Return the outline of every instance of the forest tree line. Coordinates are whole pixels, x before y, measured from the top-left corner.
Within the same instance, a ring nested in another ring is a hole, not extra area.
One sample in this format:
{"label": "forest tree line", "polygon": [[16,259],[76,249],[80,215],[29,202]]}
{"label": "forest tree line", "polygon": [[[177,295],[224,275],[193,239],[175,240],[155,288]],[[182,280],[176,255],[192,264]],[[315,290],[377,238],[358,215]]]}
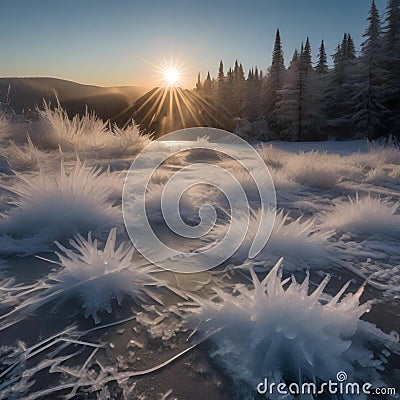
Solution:
{"label": "forest tree line", "polygon": [[400,115],[400,0],[388,0],[384,13],[380,14],[373,0],[367,20],[367,26],[358,55],[350,32],[344,34],[333,55],[333,67],[329,69],[324,40],[320,44],[318,58],[314,64],[312,60],[312,51],[309,38],[294,53],[288,67],[285,67],[280,30],[276,32],[275,43],[272,56],[272,63],[265,74],[256,67],[249,70],[246,77],[242,64],[237,63],[225,73],[222,60],[215,80],[209,74],[203,82],[199,75],[195,90],[218,110],[228,114],[242,124],[248,136],[263,140],[275,139],[292,141],[321,140],[331,137],[339,139],[349,139],[363,137],[373,139],[391,134],[399,137]]}

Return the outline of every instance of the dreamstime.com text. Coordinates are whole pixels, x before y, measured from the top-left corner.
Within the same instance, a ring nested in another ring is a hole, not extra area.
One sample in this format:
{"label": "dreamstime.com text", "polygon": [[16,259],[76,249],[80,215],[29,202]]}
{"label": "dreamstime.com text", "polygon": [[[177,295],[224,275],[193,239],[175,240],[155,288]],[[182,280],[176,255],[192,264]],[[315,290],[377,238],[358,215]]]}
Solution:
{"label": "dreamstime.com text", "polygon": [[257,385],[257,393],[264,395],[271,395],[275,394],[282,395],[312,395],[331,394],[354,395],[359,395],[363,394],[368,395],[376,395],[395,396],[396,392],[396,388],[386,387],[373,387],[373,385],[367,382],[365,383],[347,382],[348,378],[346,372],[340,371],[336,376],[336,381],[331,380],[319,384],[313,383],[289,383],[291,384],[269,382],[267,377]]}

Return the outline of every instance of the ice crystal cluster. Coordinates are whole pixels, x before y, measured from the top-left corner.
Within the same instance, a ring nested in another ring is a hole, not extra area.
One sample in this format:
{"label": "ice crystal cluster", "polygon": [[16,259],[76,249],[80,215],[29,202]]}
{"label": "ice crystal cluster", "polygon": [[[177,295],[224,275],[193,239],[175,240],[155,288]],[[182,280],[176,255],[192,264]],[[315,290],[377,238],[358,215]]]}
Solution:
{"label": "ice crystal cluster", "polygon": [[363,327],[360,317],[369,311],[371,306],[369,302],[359,302],[364,289],[360,287],[355,294],[345,294],[349,284],[344,285],[331,299],[324,298],[324,291],[330,279],[329,275],[315,288],[311,290],[309,275],[300,283],[294,277],[282,278],[281,259],[264,279],[260,280],[251,268],[252,284],[250,288],[246,286],[237,286],[234,291],[216,290],[214,298],[205,298],[195,297],[194,304],[186,318],[186,324],[204,336],[213,335],[215,346],[213,355],[234,378],[248,383],[250,390],[254,392],[255,384],[268,377],[272,382],[320,382],[335,378],[338,371],[345,371],[355,379],[374,377],[376,384],[380,380],[379,375],[370,372],[380,367],[383,362],[373,359],[373,354],[361,339]]}
{"label": "ice crystal cluster", "polygon": [[4,254],[30,254],[48,250],[53,241],[67,239],[77,233],[85,233],[91,230],[116,224],[119,218],[119,214],[111,199],[113,194],[112,177],[98,168],[87,168],[84,163],[77,161],[71,168],[62,163],[58,173],[51,175],[46,174],[42,171],[36,174],[26,175],[19,173],[15,173],[19,181],[15,186],[4,186],[16,196],[10,200],[12,206],[9,211],[2,215],[0,221],[0,252]]}
{"label": "ice crystal cluster", "polygon": [[148,301],[151,296],[151,287],[158,283],[150,274],[156,270],[152,265],[138,264],[133,261],[134,249],[131,245],[123,242],[117,247],[116,240],[116,229],[112,228],[103,249],[99,249],[98,239],[93,239],[90,232],[87,240],[80,235],[70,242],[73,249],[68,249],[58,243],[57,244],[61,252],[57,252],[58,262],[62,268],[54,274],[50,275],[50,279],[57,283],[49,290],[58,292],[62,300],[68,297],[75,296],[79,297],[86,317],[92,316],[96,323],[100,322],[99,313],[103,311],[112,312],[112,301],[115,300],[120,306],[124,297],[129,296],[141,302]]}

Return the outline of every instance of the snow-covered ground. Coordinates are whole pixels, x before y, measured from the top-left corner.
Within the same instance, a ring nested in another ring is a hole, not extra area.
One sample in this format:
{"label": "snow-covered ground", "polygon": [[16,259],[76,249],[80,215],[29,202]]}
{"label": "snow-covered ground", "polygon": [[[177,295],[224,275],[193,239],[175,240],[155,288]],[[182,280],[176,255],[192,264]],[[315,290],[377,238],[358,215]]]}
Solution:
{"label": "snow-covered ground", "polygon": [[[238,170],[236,163],[220,155],[209,155],[221,145],[208,143],[209,151],[182,151],[163,164],[152,177],[148,190],[148,216],[161,238],[172,246],[196,252],[219,243],[232,224],[234,236],[247,232],[242,244],[223,265],[214,270],[189,275],[170,272],[148,263],[133,247],[124,228],[122,209],[122,187],[132,160],[152,139],[140,134],[136,126],[113,131],[92,115],[70,121],[60,108],[54,111],[47,108],[35,122],[2,121],[0,135],[0,282],[0,358],[0,399],[53,399],[57,396],[78,399],[253,399],[258,385],[265,377],[276,382],[325,382],[344,370],[350,382],[369,382],[374,386],[395,386],[400,380],[399,344],[400,240],[400,150],[392,146],[384,147],[362,141],[254,144],[270,172],[276,188],[278,211],[269,241],[254,260],[247,259],[248,249],[259,226],[272,210],[260,210],[255,185],[248,173]],[[199,208],[206,203],[216,207],[217,226],[200,240],[180,241],[163,226],[160,207],[162,188],[177,170],[199,161],[219,166],[235,174],[252,207],[248,231],[240,220],[230,220],[226,198],[210,185],[193,186],[181,200],[182,218],[193,225],[199,222]],[[158,151],[167,153],[182,144],[161,142]],[[136,174],[147,173],[145,162]]]}

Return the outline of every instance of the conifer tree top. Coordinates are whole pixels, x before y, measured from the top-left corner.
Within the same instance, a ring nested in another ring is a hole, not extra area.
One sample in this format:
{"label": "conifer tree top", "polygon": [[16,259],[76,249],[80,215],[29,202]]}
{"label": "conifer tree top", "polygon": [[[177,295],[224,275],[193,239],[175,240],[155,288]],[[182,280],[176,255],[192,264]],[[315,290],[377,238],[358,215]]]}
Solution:
{"label": "conifer tree top", "polygon": [[280,33],[279,29],[277,29],[273,53],[271,68],[271,73],[285,70],[284,60],[281,40]]}

